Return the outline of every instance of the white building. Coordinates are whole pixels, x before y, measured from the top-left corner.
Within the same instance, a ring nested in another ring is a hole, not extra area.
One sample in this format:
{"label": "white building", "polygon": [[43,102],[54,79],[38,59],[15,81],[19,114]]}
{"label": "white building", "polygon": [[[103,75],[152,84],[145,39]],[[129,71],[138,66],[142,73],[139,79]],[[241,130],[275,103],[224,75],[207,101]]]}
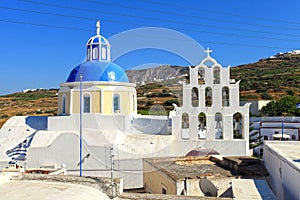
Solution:
{"label": "white building", "polygon": [[242,101],[241,100],[240,105],[245,105],[247,103],[251,103],[250,108],[250,110],[249,110],[252,115],[256,115],[260,114],[260,112],[263,106],[265,106],[271,101],[269,100],[255,100],[251,101]]}
{"label": "white building", "polygon": [[[20,116],[10,118],[3,126],[0,133],[0,163],[3,168],[9,160],[6,152],[25,141],[27,150],[27,167],[37,167],[47,164],[58,165],[65,164],[69,174],[79,174],[79,162],[82,157],[82,175],[109,176],[112,165],[111,158],[113,153],[115,176],[124,178],[124,188],[143,187],[143,166],[142,159],[150,157],[183,156],[192,150],[198,148],[206,148],[213,149],[223,155],[248,155],[249,144],[248,139],[249,103],[243,107],[239,106],[239,82],[230,84],[229,68],[224,68],[213,59],[207,50],[207,57],[196,68],[190,68],[190,83],[185,83],[183,91],[183,106],[175,109],[169,117],[165,116],[145,116],[137,115],[137,106],[135,85],[129,82],[123,69],[110,61],[110,45],[107,39],[100,35],[100,26],[98,22],[96,36],[91,37],[87,43],[87,54],[86,61],[73,69],[66,81],[60,85],[59,95],[58,116],[52,117],[40,117]],[[80,158],[80,122],[82,118],[82,155]],[[213,63],[208,67],[207,62]],[[79,114],[82,107],[82,115]]]}
{"label": "white building", "polygon": [[300,198],[300,142],[296,141],[287,141],[283,142],[279,141],[264,141],[264,148],[263,161],[266,168],[270,174],[270,179],[271,187],[278,199],[287,200],[293,199],[294,200],[299,200]]}

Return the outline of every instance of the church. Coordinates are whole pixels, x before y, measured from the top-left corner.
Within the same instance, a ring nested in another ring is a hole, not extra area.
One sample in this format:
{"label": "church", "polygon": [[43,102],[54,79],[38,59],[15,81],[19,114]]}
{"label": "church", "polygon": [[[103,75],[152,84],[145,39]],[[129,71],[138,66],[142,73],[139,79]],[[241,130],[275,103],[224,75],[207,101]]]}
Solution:
{"label": "church", "polygon": [[207,57],[195,67],[189,67],[190,76],[188,80],[183,83],[183,101],[181,107],[174,105],[174,110],[170,112],[169,116],[153,116],[137,114],[137,96],[134,82],[130,83],[124,69],[111,61],[111,46],[109,42],[100,32],[100,21],[96,24],[96,35],[88,39],[86,45],[86,61],[72,69],[65,83],[60,84],[58,95],[58,116],[16,116],[9,119],[3,126],[0,133],[0,167],[5,167],[11,159],[9,152],[26,144],[25,155],[27,167],[38,167],[44,165],[63,165],[67,167],[68,174],[79,175],[79,164],[82,164],[82,176],[110,176],[110,171],[113,166],[115,177],[122,177],[124,181],[124,188],[138,188],[143,187],[143,158],[156,157],[169,157],[184,156],[195,149],[209,149],[217,152],[222,155],[230,155],[234,156],[249,155],[249,104],[239,106],[239,81],[230,80],[230,67],[224,68],[214,59],[210,56],[211,50],[206,49]]}

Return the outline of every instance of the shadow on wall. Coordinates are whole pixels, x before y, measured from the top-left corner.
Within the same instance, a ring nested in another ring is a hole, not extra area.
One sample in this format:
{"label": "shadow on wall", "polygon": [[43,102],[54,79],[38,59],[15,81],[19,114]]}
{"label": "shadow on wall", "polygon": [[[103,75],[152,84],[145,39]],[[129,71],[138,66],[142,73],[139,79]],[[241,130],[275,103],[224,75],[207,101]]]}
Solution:
{"label": "shadow on wall", "polygon": [[36,130],[47,130],[48,126],[47,128],[48,122],[48,117],[46,116],[28,116],[25,121],[26,125],[27,125],[32,128]]}

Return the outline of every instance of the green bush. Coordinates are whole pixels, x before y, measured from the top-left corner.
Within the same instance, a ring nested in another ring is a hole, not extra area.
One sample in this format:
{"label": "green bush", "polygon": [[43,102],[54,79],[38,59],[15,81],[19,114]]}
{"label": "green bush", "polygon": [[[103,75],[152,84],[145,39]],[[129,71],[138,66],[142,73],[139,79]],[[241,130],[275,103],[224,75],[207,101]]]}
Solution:
{"label": "green bush", "polygon": [[173,104],[174,103],[179,106],[179,102],[178,99],[169,99],[171,100],[166,100],[164,103],[165,106],[172,106]]}
{"label": "green bush", "polygon": [[273,97],[267,93],[265,92],[261,94],[262,99],[266,100],[270,100],[274,98]]}

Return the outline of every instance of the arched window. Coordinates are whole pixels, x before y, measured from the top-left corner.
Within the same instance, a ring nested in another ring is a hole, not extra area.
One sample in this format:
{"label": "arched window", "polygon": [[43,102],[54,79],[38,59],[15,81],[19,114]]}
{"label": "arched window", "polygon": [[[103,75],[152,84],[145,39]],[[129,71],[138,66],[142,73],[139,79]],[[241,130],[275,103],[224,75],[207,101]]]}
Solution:
{"label": "arched window", "polygon": [[183,113],[182,116],[182,129],[188,129],[189,127],[189,117],[188,113]]}
{"label": "arched window", "polygon": [[102,45],[101,50],[101,59],[103,60],[107,60],[107,46],[106,45]]}
{"label": "arched window", "polygon": [[66,96],[67,95],[63,94],[62,99],[62,114],[65,115],[66,113]]}
{"label": "arched window", "polygon": [[113,99],[113,112],[116,113],[120,113],[120,98],[119,94],[114,94]]}
{"label": "arched window", "polygon": [[229,106],[229,88],[226,86],[222,88],[222,106],[227,107]]}
{"label": "arched window", "polygon": [[213,83],[216,84],[220,84],[220,67],[216,66],[218,67],[214,67],[213,70],[213,76],[214,80]]}
{"label": "arched window", "polygon": [[241,113],[238,112],[233,115],[233,138],[236,139],[242,139],[243,137],[243,117]]}
{"label": "arched window", "polygon": [[199,97],[198,88],[194,87],[192,88],[191,97],[191,102],[193,107],[198,107],[199,105]]}
{"label": "arched window", "polygon": [[189,117],[188,113],[183,113],[182,116],[182,129],[181,138],[184,139],[189,139]]}
{"label": "arched window", "polygon": [[91,55],[91,46],[89,45],[87,49],[87,60],[92,60]]}
{"label": "arched window", "polygon": [[207,87],[205,90],[205,106],[207,107],[211,107],[212,105],[212,101],[213,103],[212,98],[213,98],[212,95],[212,91],[211,87]]}
{"label": "arched window", "polygon": [[93,53],[92,51],[93,56],[93,60],[95,60],[99,59],[99,48],[98,50],[99,46],[100,45],[93,45]]}
{"label": "arched window", "polygon": [[84,94],[83,99],[83,112],[86,113],[90,113],[90,100],[91,102],[90,95],[88,94]]}
{"label": "arched window", "polygon": [[215,125],[216,123],[215,130],[215,139],[223,139],[223,123],[222,114],[218,112],[218,113],[215,114]]}
{"label": "arched window", "polygon": [[199,85],[204,84],[205,84],[205,69],[202,67],[201,66],[198,70],[198,83]]}
{"label": "arched window", "polygon": [[205,139],[206,137],[206,117],[205,113],[201,112],[200,114],[199,112],[198,119],[198,139]]}

